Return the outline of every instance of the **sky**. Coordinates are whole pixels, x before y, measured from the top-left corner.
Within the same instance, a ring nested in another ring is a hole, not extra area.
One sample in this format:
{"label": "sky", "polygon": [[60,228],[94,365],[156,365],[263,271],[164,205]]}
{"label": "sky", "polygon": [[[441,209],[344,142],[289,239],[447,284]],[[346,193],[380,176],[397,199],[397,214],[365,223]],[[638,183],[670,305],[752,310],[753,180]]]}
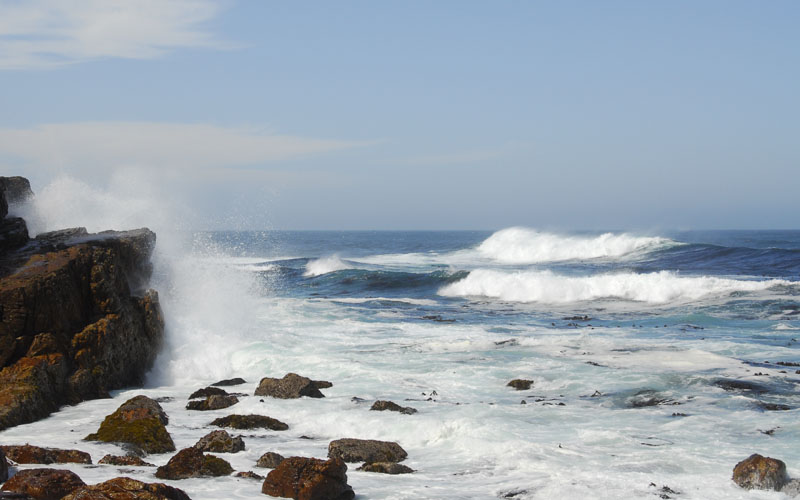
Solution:
{"label": "sky", "polygon": [[193,229],[496,229],[517,225],[546,229],[800,229],[800,3],[793,0],[763,2],[726,0],[656,2],[624,1],[395,1],[75,0],[0,0],[0,175],[27,175],[36,191],[65,176],[105,190],[120,186],[149,186],[189,207]]}

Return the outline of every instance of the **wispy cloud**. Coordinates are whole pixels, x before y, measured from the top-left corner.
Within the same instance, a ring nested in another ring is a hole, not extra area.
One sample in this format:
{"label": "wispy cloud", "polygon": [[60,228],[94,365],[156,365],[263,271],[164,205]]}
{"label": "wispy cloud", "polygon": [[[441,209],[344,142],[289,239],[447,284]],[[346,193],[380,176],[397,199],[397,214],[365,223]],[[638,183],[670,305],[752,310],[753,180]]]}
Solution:
{"label": "wispy cloud", "polygon": [[146,122],[76,122],[72,123],[47,124],[25,129],[0,128],[0,158],[18,161],[45,169],[91,172],[120,167],[149,167],[172,171],[187,169],[195,171],[248,166],[259,166],[274,162],[327,153],[370,144],[365,142],[310,138],[275,134],[265,130],[249,128],[229,128],[206,124],[193,124]]}
{"label": "wispy cloud", "polygon": [[159,57],[174,49],[195,47],[218,48],[233,47],[203,29],[203,24],[218,15],[223,6],[218,0],[83,0],[79,1],[47,0],[3,0],[0,4],[0,70],[45,68],[105,58],[149,59]]}

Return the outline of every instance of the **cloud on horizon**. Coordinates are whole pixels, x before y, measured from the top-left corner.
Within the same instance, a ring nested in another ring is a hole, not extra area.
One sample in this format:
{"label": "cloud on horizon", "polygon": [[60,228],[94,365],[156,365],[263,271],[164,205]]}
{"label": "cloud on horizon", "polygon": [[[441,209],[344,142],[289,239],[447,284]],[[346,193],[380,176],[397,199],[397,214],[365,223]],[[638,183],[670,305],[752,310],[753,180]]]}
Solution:
{"label": "cloud on horizon", "polygon": [[133,2],[122,0],[83,0],[79,2],[65,2],[57,0],[12,0],[0,3],[0,70],[43,69],[106,58],[147,59],[158,58],[177,48],[233,48],[233,44],[219,40],[212,34],[202,29],[202,24],[216,17],[225,4],[214,0],[140,0]]}

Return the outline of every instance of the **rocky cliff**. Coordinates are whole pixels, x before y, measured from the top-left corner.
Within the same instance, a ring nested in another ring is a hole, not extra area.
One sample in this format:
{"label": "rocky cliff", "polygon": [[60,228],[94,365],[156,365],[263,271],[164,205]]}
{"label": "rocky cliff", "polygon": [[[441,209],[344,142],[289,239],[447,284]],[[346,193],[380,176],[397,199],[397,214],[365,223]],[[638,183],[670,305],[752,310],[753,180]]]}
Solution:
{"label": "rocky cliff", "polygon": [[122,232],[110,231],[90,235],[83,227],[46,233],[30,240],[24,220],[7,216],[7,206],[31,196],[29,184],[24,178],[0,178],[0,360],[0,429],[43,418],[64,404],[73,404],[83,400],[107,396],[109,390],[141,383],[145,373],[151,366],[163,339],[163,320],[156,291],[145,289],[152,270],[150,258],[155,245],[155,234],[147,229]]}

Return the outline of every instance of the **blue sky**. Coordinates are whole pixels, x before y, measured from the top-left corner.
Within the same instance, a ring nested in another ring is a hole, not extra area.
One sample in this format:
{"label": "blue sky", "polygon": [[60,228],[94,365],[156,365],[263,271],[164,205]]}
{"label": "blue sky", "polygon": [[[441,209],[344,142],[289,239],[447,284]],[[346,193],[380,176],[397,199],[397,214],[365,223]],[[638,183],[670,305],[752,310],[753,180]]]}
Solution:
{"label": "blue sky", "polygon": [[67,175],[101,187],[114,183],[119,171],[147,179],[192,208],[196,228],[246,227],[270,229],[494,229],[519,224],[543,229],[798,228],[800,173],[800,4],[794,1],[552,2],[387,1],[283,2],[186,0],[137,2],[89,0],[71,5],[55,0],[0,0],[0,173],[27,175],[40,190],[55,176]]}

